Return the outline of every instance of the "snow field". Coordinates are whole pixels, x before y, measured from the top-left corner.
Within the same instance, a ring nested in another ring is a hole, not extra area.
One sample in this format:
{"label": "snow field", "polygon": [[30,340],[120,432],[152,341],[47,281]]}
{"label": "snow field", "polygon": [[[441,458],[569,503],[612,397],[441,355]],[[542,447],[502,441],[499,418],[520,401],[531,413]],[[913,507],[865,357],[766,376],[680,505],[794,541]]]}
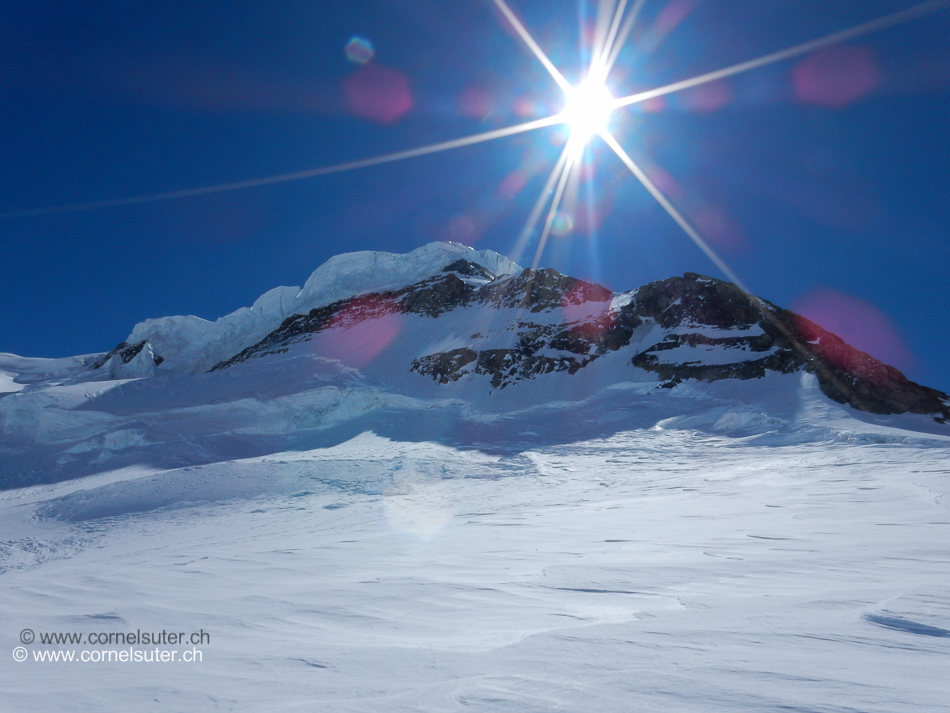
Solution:
{"label": "snow field", "polygon": [[[843,440],[788,445],[655,427],[500,456],[364,434],[333,447],[161,472],[134,469],[56,485],[10,491],[0,496],[0,521],[16,540],[5,543],[0,606],[5,613],[4,643],[11,650],[22,627],[43,631],[195,630],[212,633],[201,664],[17,663],[11,658],[0,707],[21,711],[196,710],[458,711],[475,706],[488,711],[682,710],[939,711],[950,697],[950,594],[947,589],[950,469],[946,439],[854,444]],[[17,543],[48,544],[33,559]]]}

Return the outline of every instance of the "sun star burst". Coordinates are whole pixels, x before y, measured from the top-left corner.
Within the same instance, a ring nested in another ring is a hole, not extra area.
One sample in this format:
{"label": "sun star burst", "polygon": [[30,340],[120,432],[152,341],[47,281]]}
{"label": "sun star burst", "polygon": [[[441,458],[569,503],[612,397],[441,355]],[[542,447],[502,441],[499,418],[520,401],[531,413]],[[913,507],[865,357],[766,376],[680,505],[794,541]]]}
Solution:
{"label": "sun star burst", "polygon": [[615,100],[606,85],[589,78],[566,92],[566,102],[562,115],[571,132],[572,137],[584,143],[594,136],[607,129],[615,104]]}
{"label": "sun star burst", "polygon": [[248,189],[366,168],[469,146],[562,124],[570,129],[570,137],[545,184],[515,245],[511,257],[517,260],[532,239],[548,206],[532,266],[537,268],[549,235],[562,236],[570,233],[570,211],[561,215],[561,198],[573,201],[580,168],[585,164],[585,149],[594,137],[599,137],[613,152],[690,238],[728,278],[745,290],[739,279],[614,137],[609,126],[614,110],[747,72],[923,17],[950,8],[950,0],[925,0],[905,9],[805,42],[714,71],[615,99],[605,84],[647,0],[612,0],[601,0],[599,4],[603,31],[592,47],[587,78],[573,87],[558,69],[505,0],[492,0],[506,22],[528,49],[541,63],[566,96],[562,113],[460,138],[328,166],[251,179],[114,199],[5,212],[0,214],[0,219],[45,215],[140,204]]}

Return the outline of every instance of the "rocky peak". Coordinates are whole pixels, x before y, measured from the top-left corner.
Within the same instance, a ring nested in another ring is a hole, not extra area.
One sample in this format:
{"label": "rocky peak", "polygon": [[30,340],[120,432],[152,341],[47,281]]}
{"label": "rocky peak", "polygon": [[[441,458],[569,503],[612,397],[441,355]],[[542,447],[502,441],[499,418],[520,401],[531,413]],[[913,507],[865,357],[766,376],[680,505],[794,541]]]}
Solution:
{"label": "rocky peak", "polygon": [[484,287],[479,293],[478,300],[484,304],[498,308],[502,307],[524,309],[536,313],[568,304],[578,305],[588,302],[605,302],[611,298],[612,293],[602,286],[563,275],[550,267],[538,270],[527,269],[518,275],[499,280]]}
{"label": "rocky peak", "polygon": [[[603,286],[568,276],[549,268],[513,271],[510,264],[457,246],[440,244],[420,251],[412,261],[383,254],[353,254],[327,263],[335,266],[333,289],[349,289],[392,263],[406,274],[423,275],[409,284],[355,294],[287,316],[264,337],[212,365],[213,372],[241,362],[286,351],[329,330],[344,330],[396,314],[426,319],[412,327],[429,335],[424,343],[447,345],[443,349],[404,358],[408,363],[391,364],[391,369],[414,373],[445,385],[467,378],[485,380],[486,389],[505,388],[561,371],[573,375],[610,355],[620,356],[628,368],[654,373],[660,386],[671,388],[688,380],[758,379],[772,373],[814,372],[822,391],[832,399],[872,413],[930,413],[940,421],[950,420],[947,395],[911,382],[901,372],[852,347],[814,323],[745,292],[731,283],[695,273],[653,282],[626,293],[614,294]],[[113,379],[152,375],[162,360],[150,340],[121,344],[97,360],[92,369],[107,367]],[[447,313],[456,313],[444,338],[433,325]],[[325,295],[333,292],[314,281],[311,289]],[[393,275],[383,275],[380,282],[392,281]]]}
{"label": "rocky peak", "polygon": [[[633,292],[637,314],[671,330],[664,338],[633,357],[633,365],[656,373],[670,386],[692,379],[711,381],[729,378],[747,379],[764,377],[768,372],[790,373],[803,370],[815,374],[822,390],[830,398],[863,411],[883,414],[906,413],[934,414],[940,423],[950,419],[950,407],[947,395],[911,381],[898,370],[847,344],[840,338],[801,316],[746,293],[731,283],[687,272],[683,278],[672,278],[647,285]],[[721,354],[734,353],[735,361],[718,358],[712,363],[701,358],[703,353],[717,348]],[[698,327],[712,327],[732,332],[714,337]],[[674,353],[676,358],[663,358]]]}
{"label": "rocky peak", "polygon": [[442,272],[454,272],[464,276],[484,278],[490,280],[494,279],[496,275],[483,266],[464,259],[460,259],[442,268]]}
{"label": "rocky peak", "polygon": [[160,355],[154,354],[153,348],[151,344],[148,340],[143,340],[133,344],[125,342],[121,342],[112,350],[108,352],[93,362],[90,368],[95,369],[101,368],[115,357],[121,364],[128,364],[132,361],[144,350],[148,353],[156,365],[161,364],[163,359]]}
{"label": "rocky peak", "polygon": [[163,357],[156,353],[150,341],[143,340],[133,344],[121,342],[112,350],[93,362],[90,367],[91,370],[98,370],[105,367],[110,378],[119,379],[136,378],[153,375],[156,367],[164,361]]}
{"label": "rocky peak", "polygon": [[648,284],[634,291],[638,314],[642,317],[654,319],[662,327],[670,328],[689,322],[725,329],[748,329],[762,319],[762,313],[754,299],[733,284],[695,273],[688,272],[682,277],[674,277]]}
{"label": "rocky peak", "polygon": [[811,356],[805,368],[816,373],[822,389],[828,397],[840,403],[846,403],[860,410],[880,414],[904,413],[933,414],[940,423],[950,422],[950,398],[942,392],[910,381],[902,372],[849,345],[840,338],[808,320],[787,310],[776,311],[797,342],[799,349],[803,349]]}

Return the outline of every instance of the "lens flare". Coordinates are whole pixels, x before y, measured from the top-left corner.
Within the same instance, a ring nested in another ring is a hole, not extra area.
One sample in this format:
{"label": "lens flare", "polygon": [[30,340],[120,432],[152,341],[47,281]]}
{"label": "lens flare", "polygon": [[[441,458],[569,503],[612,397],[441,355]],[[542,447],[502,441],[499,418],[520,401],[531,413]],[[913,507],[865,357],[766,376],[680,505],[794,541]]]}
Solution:
{"label": "lens flare", "polygon": [[364,65],[374,58],[375,52],[371,41],[363,37],[355,36],[350,39],[345,48],[345,53],[348,60],[355,64]]}
{"label": "lens flare", "polygon": [[585,141],[607,129],[612,112],[615,107],[615,101],[610,92],[604,84],[589,80],[585,81],[566,92],[567,100],[562,115],[570,128],[573,136]]}
{"label": "lens flare", "polygon": [[571,214],[562,211],[557,213],[552,223],[551,232],[555,237],[562,237],[571,233],[574,228],[574,221]]}
{"label": "lens flare", "polygon": [[[563,220],[558,220],[560,204],[568,185],[566,214],[572,211],[574,187],[585,165],[585,150],[590,140],[598,134],[673,219],[724,274],[746,292],[745,287],[711,247],[613,137],[608,126],[615,108],[640,104],[647,113],[664,109],[666,95],[698,88],[684,102],[699,111],[714,111],[733,99],[726,78],[821,50],[950,8],[950,0],[927,0],[908,8],[797,45],[698,76],[615,99],[605,83],[647,0],[603,0],[599,2],[601,16],[591,54],[586,81],[572,87],[505,0],[492,0],[507,24],[542,64],[567,97],[563,113],[457,139],[338,164],[258,178],[121,198],[14,211],[0,212],[0,219],[21,218],[133,205],[249,189],[381,165],[481,143],[565,123],[572,132],[514,248],[515,259],[523,253],[545,209],[550,204],[533,263],[536,268],[549,235],[572,232]],[[828,106],[843,106],[862,97],[876,87],[880,78],[872,56],[863,50],[846,48],[815,55],[797,66],[794,75],[798,97],[804,102]],[[397,70],[369,63],[375,55],[371,41],[354,35],[345,48],[347,59],[362,67],[344,82],[344,95],[352,114],[384,124],[393,124],[413,108],[414,100],[407,77]],[[696,0],[670,0],[653,25],[654,45],[693,9]],[[481,97],[462,97],[462,112],[474,118],[485,117],[492,107]],[[526,118],[540,111],[534,102],[522,98],[513,107],[515,114]],[[521,190],[516,180],[501,192]],[[715,216],[706,220],[715,227]]]}

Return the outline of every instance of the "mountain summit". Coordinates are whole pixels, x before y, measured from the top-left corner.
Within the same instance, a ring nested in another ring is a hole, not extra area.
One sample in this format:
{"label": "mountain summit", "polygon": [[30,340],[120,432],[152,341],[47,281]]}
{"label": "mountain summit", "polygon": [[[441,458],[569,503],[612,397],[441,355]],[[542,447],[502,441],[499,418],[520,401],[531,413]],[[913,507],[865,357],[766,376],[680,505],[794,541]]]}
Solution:
{"label": "mountain summit", "polygon": [[[377,412],[442,411],[473,425],[538,408],[570,408],[601,403],[595,422],[603,422],[605,409],[629,414],[640,427],[705,409],[712,423],[760,428],[799,418],[788,409],[810,391],[850,408],[850,414],[927,416],[941,429],[950,417],[947,395],[916,383],[801,316],[746,293],[730,283],[691,272],[620,293],[549,269],[524,269],[499,254],[450,243],[432,243],[402,256],[368,251],[337,256],[316,270],[303,288],[277,287],[250,306],[213,322],[179,315],[140,323],[123,342],[107,353],[55,360],[0,356],[0,370],[9,374],[9,392],[0,398],[0,439],[19,468],[13,482],[73,477],[116,457],[123,463],[146,457],[182,463],[212,460],[223,454],[272,452],[289,441],[310,443],[318,434]],[[723,403],[749,402],[760,401],[756,418],[724,419]]]}
{"label": "mountain summit", "polygon": [[[754,379],[772,372],[787,374],[802,371],[815,374],[826,396],[860,410],[883,414],[933,414],[941,422],[950,417],[946,394],[911,382],[903,374],[853,347],[809,320],[746,293],[730,283],[694,273],[655,282],[629,292],[611,293],[607,288],[546,269],[523,269],[493,251],[476,251],[454,243],[432,243],[405,255],[365,252],[337,256],[318,269],[292,299],[284,299],[297,288],[278,288],[261,297],[251,309],[239,311],[188,337],[181,325],[198,318],[176,317],[139,324],[127,340],[92,364],[95,371],[111,363],[112,373],[123,377],[156,374],[171,350],[167,370],[205,371],[214,356],[228,355],[209,367],[212,372],[252,359],[285,353],[326,333],[333,336],[305,347],[360,366],[370,359],[380,359],[388,369],[413,372],[445,384],[479,376],[492,390],[557,372],[573,375],[609,353],[625,350],[630,367],[655,374],[666,389],[688,380]],[[417,317],[407,337],[417,344],[422,334],[435,338],[439,350],[418,354],[408,362],[386,358],[395,323],[409,316]],[[437,343],[441,335],[452,343]],[[359,337],[344,334],[357,329]]]}

